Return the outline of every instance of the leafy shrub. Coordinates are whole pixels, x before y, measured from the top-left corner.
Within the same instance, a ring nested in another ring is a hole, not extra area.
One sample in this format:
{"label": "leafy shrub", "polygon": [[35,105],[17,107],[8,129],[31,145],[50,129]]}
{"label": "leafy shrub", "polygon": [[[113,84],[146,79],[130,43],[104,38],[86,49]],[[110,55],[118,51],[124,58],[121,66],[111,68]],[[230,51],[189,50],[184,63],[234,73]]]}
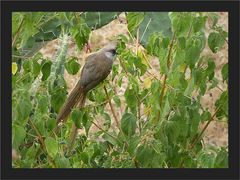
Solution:
{"label": "leafy shrub", "polygon": [[[227,148],[206,146],[201,142],[204,132],[215,116],[219,120],[228,119],[228,91],[223,91],[215,105],[215,112],[211,114],[208,109],[201,106],[200,99],[209,89],[217,87],[219,82],[215,77],[215,60],[211,57],[205,56],[201,53],[208,46],[213,53],[218,53],[227,41],[227,33],[217,23],[217,16],[213,13],[200,13],[168,12],[154,13],[146,12],[138,13],[134,12],[126,13],[126,18],[131,39],[123,35],[118,36],[118,54],[117,63],[114,64],[111,76],[105,82],[103,89],[101,85],[87,94],[91,104],[80,111],[74,108],[67,123],[62,125],[59,136],[52,133],[56,126],[56,115],[67,97],[67,87],[63,76],[66,68],[67,73],[74,75],[79,71],[80,67],[75,57],[66,57],[69,36],[75,40],[80,51],[88,41],[91,29],[99,28],[117,17],[119,13],[73,13],[19,12],[12,15],[12,51],[12,146],[22,158],[13,161],[13,167],[47,168],[51,167],[66,168],[95,168],[99,167],[114,168],[159,168],[182,167],[217,168],[228,167],[228,153]],[[43,57],[39,50],[46,42],[57,38],[61,39],[61,43],[55,59],[47,59]],[[84,131],[77,138],[73,152],[66,154],[67,145],[72,123]],[[127,77],[128,81],[124,95],[120,98],[108,84],[117,79],[115,86],[122,87],[123,77]],[[154,56],[158,58],[160,67],[157,77],[149,71],[152,67],[149,63],[149,56]],[[221,70],[223,81],[228,83],[228,64],[225,64]],[[145,50],[138,48],[136,52],[127,47],[130,44],[134,45],[136,40],[145,47]],[[209,18],[212,22],[210,34],[206,37],[206,22]],[[124,103],[125,107],[122,117],[117,117],[116,113]],[[100,127],[94,120],[100,116],[104,123]],[[111,113],[104,110],[107,103],[111,105]],[[89,133],[91,126],[95,126],[98,130]],[[199,126],[202,122],[206,122],[204,128],[200,130]],[[95,17],[102,18],[98,22]],[[193,92],[198,94],[193,98]]]}

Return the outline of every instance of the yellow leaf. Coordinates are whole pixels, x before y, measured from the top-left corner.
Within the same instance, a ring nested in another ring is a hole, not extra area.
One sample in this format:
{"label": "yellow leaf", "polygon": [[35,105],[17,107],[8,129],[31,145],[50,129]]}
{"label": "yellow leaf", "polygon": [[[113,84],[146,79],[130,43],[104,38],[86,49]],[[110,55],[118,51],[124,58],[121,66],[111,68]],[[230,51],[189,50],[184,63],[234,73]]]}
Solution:
{"label": "yellow leaf", "polygon": [[12,74],[15,75],[17,71],[18,67],[17,68],[17,63],[13,62],[12,65]]}
{"label": "yellow leaf", "polygon": [[180,66],[179,71],[183,73],[185,70],[186,66],[187,65],[183,64],[181,65]]}
{"label": "yellow leaf", "polygon": [[139,49],[137,53],[138,57],[142,58],[141,59],[141,62],[144,64],[148,66],[148,62],[147,64],[146,60],[147,62],[146,57],[147,56],[146,53],[144,51]]}
{"label": "yellow leaf", "polygon": [[145,78],[143,84],[144,88],[150,88],[151,87],[151,83],[152,81],[150,77],[146,77],[148,78]]}

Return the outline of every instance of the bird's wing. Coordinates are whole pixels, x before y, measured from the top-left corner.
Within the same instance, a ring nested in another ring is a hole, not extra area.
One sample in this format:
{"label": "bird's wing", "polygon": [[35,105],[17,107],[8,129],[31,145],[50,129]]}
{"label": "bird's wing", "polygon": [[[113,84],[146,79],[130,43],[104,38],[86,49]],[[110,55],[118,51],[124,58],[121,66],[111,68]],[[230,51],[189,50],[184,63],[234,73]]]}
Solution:
{"label": "bird's wing", "polygon": [[89,90],[93,88],[99,84],[99,83],[105,79],[110,72],[111,66],[107,63],[106,58],[107,57],[100,55],[102,54],[94,54],[87,59],[82,71],[81,78],[81,82],[82,86],[87,88],[87,90]]}

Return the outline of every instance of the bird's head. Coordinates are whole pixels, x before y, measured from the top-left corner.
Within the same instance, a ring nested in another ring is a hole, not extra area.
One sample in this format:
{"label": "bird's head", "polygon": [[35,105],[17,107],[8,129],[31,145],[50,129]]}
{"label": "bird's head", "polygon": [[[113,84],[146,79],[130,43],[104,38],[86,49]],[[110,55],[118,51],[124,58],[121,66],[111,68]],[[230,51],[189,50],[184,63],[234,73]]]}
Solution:
{"label": "bird's head", "polygon": [[116,51],[117,47],[117,42],[111,42],[109,43],[102,48],[101,51],[102,52],[104,53],[107,58],[113,59],[114,57],[117,53]]}

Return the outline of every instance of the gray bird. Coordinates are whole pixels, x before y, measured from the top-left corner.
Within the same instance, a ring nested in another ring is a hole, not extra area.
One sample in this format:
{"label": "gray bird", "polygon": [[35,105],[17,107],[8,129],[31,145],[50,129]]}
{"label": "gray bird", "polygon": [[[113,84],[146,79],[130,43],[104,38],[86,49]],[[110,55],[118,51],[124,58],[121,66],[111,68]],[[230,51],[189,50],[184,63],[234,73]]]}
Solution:
{"label": "gray bird", "polygon": [[80,80],[78,82],[74,88],[69,95],[63,106],[61,108],[58,114],[57,119],[57,125],[61,122],[65,122],[67,118],[71,112],[71,109],[76,106],[80,107],[81,109],[84,105],[87,93],[92,89],[94,88],[100,83],[108,76],[111,71],[114,57],[115,57],[117,44],[116,42],[111,42],[95,53],[92,54],[86,58],[86,62],[81,72]]}

